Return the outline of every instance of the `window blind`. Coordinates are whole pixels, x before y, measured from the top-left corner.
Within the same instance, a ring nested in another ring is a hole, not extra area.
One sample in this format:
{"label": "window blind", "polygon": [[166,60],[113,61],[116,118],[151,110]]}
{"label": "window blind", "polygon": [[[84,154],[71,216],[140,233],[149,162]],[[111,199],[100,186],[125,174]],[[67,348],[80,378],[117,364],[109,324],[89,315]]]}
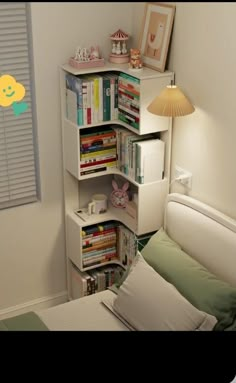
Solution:
{"label": "window blind", "polygon": [[30,45],[28,29],[28,6],[25,2],[9,3],[0,3],[0,80],[2,75],[8,74],[14,77],[16,81],[22,84],[25,88],[25,97],[20,101],[28,103],[28,110],[17,116],[15,115],[12,106],[6,107],[0,106],[0,209],[32,202],[37,200],[36,158],[36,148],[35,133],[33,127],[32,105],[30,51],[29,53]]}

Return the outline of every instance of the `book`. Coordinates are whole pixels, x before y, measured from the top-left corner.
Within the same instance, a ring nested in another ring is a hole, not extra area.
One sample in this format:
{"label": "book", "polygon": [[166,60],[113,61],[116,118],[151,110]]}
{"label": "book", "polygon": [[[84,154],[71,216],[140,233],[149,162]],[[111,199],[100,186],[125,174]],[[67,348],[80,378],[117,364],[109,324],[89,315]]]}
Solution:
{"label": "book", "polygon": [[85,240],[96,237],[99,236],[97,237],[102,237],[106,235],[110,235],[116,233],[116,229],[117,228],[113,227],[108,229],[102,231],[102,232],[99,230],[95,230],[97,231],[90,233],[92,234],[83,235],[82,240]]}
{"label": "book", "polygon": [[90,256],[94,254],[95,252],[97,255],[97,250],[100,250],[106,252],[106,249],[111,247],[115,245],[116,243],[116,238],[115,238],[108,241],[102,241],[96,244],[93,244],[91,247],[83,248],[83,257],[86,253],[86,256]]}
{"label": "book", "polygon": [[116,148],[111,148],[113,149],[107,148],[105,148],[105,149],[94,152],[87,153],[83,154],[81,152],[80,156],[81,160],[88,158],[104,157],[105,155],[112,156],[110,155],[115,155],[116,157]]}
{"label": "book", "polygon": [[84,125],[83,112],[83,96],[82,83],[82,79],[71,74],[67,73],[66,76],[66,104],[67,118],[69,119],[76,124],[80,126]]}
{"label": "book", "polygon": [[86,236],[86,235],[100,232],[100,234],[102,234],[101,231],[102,232],[109,229],[115,229],[118,225],[119,224],[115,221],[109,221],[102,224],[100,224],[84,227],[82,231],[82,236]]}
{"label": "book", "polygon": [[136,181],[142,184],[150,182],[158,181],[163,179],[164,169],[164,152],[165,144],[163,140],[157,139],[150,140],[144,141],[139,141],[135,143],[137,148],[137,177]]}
{"label": "book", "polygon": [[80,172],[80,176],[83,176],[99,172],[103,171],[107,171],[107,166],[104,166],[104,167],[93,169],[82,171]]}
{"label": "book", "polygon": [[107,76],[103,75],[103,121],[109,121],[111,118],[110,97],[111,99],[110,90],[110,78]]}
{"label": "book", "polygon": [[91,247],[95,244],[97,243],[104,242],[112,240],[116,238],[116,232],[112,232],[114,233],[109,233],[102,235],[92,237],[88,239],[83,240],[82,243],[82,248]]}

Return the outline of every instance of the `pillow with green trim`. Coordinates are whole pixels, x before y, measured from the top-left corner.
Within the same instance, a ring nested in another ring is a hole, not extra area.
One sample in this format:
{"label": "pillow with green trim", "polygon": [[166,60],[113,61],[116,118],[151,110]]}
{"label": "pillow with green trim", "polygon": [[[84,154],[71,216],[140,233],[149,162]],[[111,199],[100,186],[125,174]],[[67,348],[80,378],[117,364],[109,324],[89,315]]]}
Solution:
{"label": "pillow with green trim", "polygon": [[143,257],[149,265],[153,267],[162,277],[175,286],[180,293],[182,295],[198,309],[211,315],[216,317],[218,321],[214,330],[236,330],[236,288],[221,280],[211,273],[203,266],[182,250],[179,245],[172,240],[162,228],[157,233],[155,233],[141,252]]}

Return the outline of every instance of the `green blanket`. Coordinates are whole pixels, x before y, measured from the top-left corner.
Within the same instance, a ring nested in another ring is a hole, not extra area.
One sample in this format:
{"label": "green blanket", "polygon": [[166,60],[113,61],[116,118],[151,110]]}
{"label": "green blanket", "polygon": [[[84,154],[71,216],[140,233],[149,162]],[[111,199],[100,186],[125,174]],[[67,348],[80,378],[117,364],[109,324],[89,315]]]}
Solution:
{"label": "green blanket", "polygon": [[33,312],[29,312],[24,314],[16,316],[0,321],[0,331],[49,331],[49,330],[39,317]]}

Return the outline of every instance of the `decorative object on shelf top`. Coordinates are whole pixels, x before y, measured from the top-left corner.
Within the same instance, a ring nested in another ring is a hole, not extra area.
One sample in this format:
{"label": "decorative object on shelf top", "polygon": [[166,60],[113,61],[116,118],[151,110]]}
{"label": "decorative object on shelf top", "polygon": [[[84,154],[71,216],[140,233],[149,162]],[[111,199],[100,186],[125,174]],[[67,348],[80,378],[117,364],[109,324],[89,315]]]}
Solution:
{"label": "decorative object on shelf top", "polygon": [[140,50],[135,48],[131,48],[130,50],[130,54],[129,69],[134,71],[138,71],[142,70],[142,63]]}
{"label": "decorative object on shelf top", "polygon": [[69,64],[75,68],[80,69],[93,67],[97,67],[104,66],[105,62],[104,58],[101,58],[99,46],[92,46],[89,48],[78,46],[76,49],[74,57],[69,58]]}
{"label": "decorative object on shelf top", "polygon": [[128,53],[126,41],[129,39],[129,35],[120,29],[110,35],[111,42],[112,40],[112,47],[109,61],[113,63],[116,63],[120,64],[129,62],[129,53]]}
{"label": "decorative object on shelf top", "polygon": [[112,185],[114,190],[112,192],[110,196],[110,199],[113,206],[117,208],[125,208],[128,201],[129,201],[129,197],[127,191],[129,188],[129,182],[125,182],[121,189],[120,187],[119,189],[117,182],[114,180],[112,180]]}
{"label": "decorative object on shelf top", "polygon": [[151,68],[158,71],[163,72],[165,71],[166,62],[173,25],[174,18],[175,12],[175,5],[162,4],[158,3],[146,3],[142,34],[140,41],[140,48],[143,60],[143,65]]}

